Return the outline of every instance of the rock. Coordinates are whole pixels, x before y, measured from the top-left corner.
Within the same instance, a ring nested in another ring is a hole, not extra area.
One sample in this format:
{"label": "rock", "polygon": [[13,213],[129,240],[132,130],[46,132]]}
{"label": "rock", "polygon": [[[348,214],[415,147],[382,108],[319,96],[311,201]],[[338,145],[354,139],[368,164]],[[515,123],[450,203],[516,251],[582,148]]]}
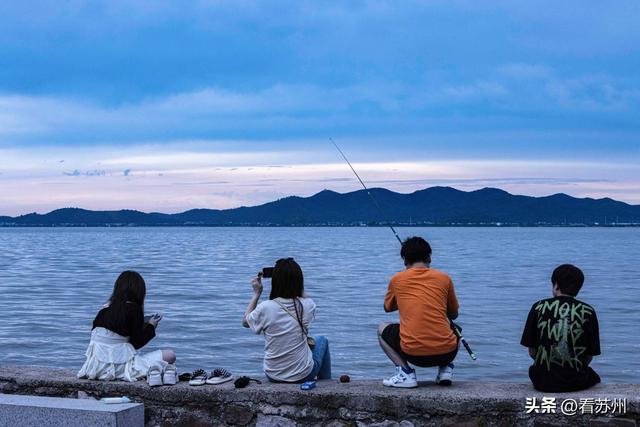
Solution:
{"label": "rock", "polygon": [[367,427],[416,427],[412,422],[405,420],[399,422],[392,420],[383,420],[385,421],[371,423],[359,422],[357,424],[358,426]]}
{"label": "rock", "polygon": [[447,418],[443,421],[442,426],[468,427],[477,427],[481,425],[478,419],[465,419],[457,417],[452,418]]}
{"label": "rock", "polygon": [[534,419],[533,426],[536,427],[563,427],[572,425],[570,417],[558,418],[554,419],[547,416]]}
{"label": "rock", "polygon": [[[163,421],[161,424],[157,424],[163,427],[209,427],[215,424],[210,421],[208,421],[200,417],[192,415],[188,415],[179,417]],[[150,427],[149,424],[151,423],[147,423],[147,426]]]}
{"label": "rock", "polygon": [[284,417],[278,416],[269,415],[265,416],[260,414],[257,418],[256,427],[295,427],[297,426],[296,422]]}
{"label": "rock", "polygon": [[588,425],[590,427],[636,427],[637,423],[635,420],[622,418],[606,417],[602,417],[591,420]]}
{"label": "rock", "polygon": [[229,424],[234,425],[238,425],[243,426],[249,424],[256,414],[246,406],[239,405],[230,405],[224,408],[223,417],[224,421]]}

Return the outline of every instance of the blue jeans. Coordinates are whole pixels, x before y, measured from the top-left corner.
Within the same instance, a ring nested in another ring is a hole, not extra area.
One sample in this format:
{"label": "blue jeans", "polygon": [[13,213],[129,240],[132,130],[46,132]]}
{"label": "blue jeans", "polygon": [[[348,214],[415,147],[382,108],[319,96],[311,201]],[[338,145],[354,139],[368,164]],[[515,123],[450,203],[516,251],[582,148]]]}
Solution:
{"label": "blue jeans", "polygon": [[316,379],[321,380],[331,378],[331,360],[328,339],[324,336],[313,337],[315,341],[315,345],[312,351],[314,366],[311,372],[303,381],[311,381]]}

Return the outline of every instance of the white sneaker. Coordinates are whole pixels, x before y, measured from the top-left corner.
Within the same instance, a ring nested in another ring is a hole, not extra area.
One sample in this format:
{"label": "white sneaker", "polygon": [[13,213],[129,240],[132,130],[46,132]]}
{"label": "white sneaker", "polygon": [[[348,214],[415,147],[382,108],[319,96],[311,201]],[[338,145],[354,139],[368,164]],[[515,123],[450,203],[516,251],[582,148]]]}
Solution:
{"label": "white sneaker", "polygon": [[153,366],[151,367],[150,367],[148,372],[147,379],[148,385],[152,387],[156,386],[160,386],[163,385],[162,377],[162,373],[161,369],[157,366]]}
{"label": "white sneaker", "polygon": [[437,376],[435,382],[439,385],[446,386],[450,386],[452,383],[452,378],[454,365],[452,363],[445,366],[439,367]]}
{"label": "white sneaker", "polygon": [[409,388],[413,388],[418,387],[417,377],[416,376],[415,371],[407,374],[401,367],[396,367],[397,371],[396,374],[388,379],[383,380],[383,385],[388,387]]}
{"label": "white sneaker", "polygon": [[172,364],[170,364],[165,367],[162,378],[162,381],[164,385],[173,385],[177,384],[178,380],[178,375],[176,366]]}

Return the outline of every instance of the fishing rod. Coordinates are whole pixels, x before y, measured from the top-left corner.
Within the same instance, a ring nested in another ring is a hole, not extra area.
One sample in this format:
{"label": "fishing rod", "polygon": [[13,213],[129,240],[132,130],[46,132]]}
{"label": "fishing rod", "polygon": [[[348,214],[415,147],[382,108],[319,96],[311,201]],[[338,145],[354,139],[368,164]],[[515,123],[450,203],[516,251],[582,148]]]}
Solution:
{"label": "fishing rod", "polygon": [[459,326],[452,322],[452,328],[455,334],[463,345],[467,351],[471,359],[475,361],[477,357],[470,347],[469,345],[463,336],[459,327]]}
{"label": "fishing rod", "polygon": [[[329,139],[341,155],[355,175],[362,186],[371,199],[374,204],[380,212],[383,217],[385,216],[382,208],[363,181],[344,153],[333,139],[330,137]],[[464,337],[462,336],[460,328],[452,322],[452,328],[455,334],[463,345],[469,354],[471,359],[475,361],[477,357],[468,344]],[[400,244],[402,245],[403,243],[392,224],[389,222],[389,227]]]}

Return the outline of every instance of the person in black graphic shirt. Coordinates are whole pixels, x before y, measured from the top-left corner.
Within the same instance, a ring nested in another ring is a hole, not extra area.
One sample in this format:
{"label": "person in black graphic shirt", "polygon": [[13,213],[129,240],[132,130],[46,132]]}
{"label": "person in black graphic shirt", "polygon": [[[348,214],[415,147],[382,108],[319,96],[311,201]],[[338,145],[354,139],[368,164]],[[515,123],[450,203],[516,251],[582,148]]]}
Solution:
{"label": "person in black graphic shirt", "polygon": [[584,275],[580,269],[570,264],[564,264],[555,269],[551,277],[553,297],[534,303],[528,315],[521,340],[521,344],[529,349],[530,356],[534,359],[534,363],[529,369],[529,376],[535,389],[546,392],[566,392],[586,389],[600,382],[600,377],[589,365],[594,356],[600,355],[599,328],[595,308],[575,298],[583,285]]}

